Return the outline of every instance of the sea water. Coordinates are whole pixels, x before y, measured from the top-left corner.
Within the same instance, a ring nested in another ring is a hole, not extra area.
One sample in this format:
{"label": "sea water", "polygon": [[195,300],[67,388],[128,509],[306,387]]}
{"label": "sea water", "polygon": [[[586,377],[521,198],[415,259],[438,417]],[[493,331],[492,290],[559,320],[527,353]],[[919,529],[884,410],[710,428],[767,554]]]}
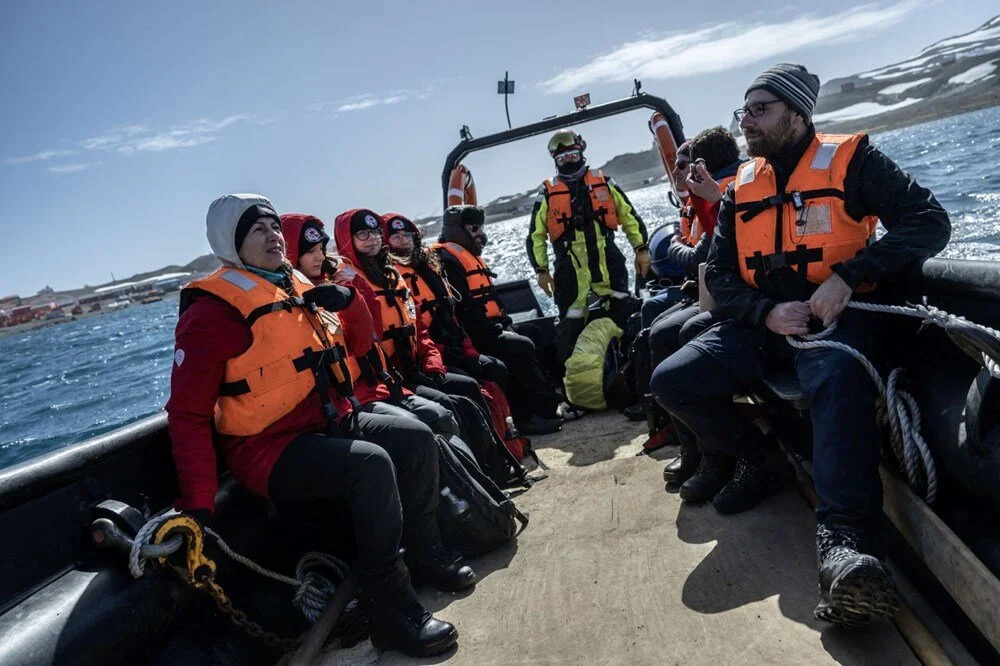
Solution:
{"label": "sea water", "polygon": [[[160,411],[167,399],[178,300],[175,294],[162,301],[0,338],[0,469],[113,429]],[[1000,107],[996,107],[873,136],[872,142],[935,194],[952,218],[952,241],[940,256],[982,260],[1000,260]],[[487,226],[490,242],[484,256],[503,282],[534,276],[524,249],[529,219],[520,217]],[[665,185],[631,191],[628,196],[650,231],[676,220],[676,210],[669,202]],[[536,288],[536,294],[547,313],[555,314],[554,304]],[[631,267],[633,257],[627,242],[618,241]]]}

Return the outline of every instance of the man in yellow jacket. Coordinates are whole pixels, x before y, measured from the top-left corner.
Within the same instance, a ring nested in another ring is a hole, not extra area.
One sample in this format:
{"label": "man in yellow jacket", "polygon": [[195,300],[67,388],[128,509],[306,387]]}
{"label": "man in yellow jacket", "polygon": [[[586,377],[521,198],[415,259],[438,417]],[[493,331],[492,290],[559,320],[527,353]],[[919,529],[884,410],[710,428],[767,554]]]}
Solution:
{"label": "man in yellow jacket", "polygon": [[[635,252],[637,277],[646,275],[649,269],[648,234],[645,226],[622,190],[599,170],[588,168],[584,155],[586,143],[579,134],[569,129],[556,132],[547,145],[557,168],[558,174],[543,184],[543,191],[533,209],[530,228],[526,243],[529,260],[536,271],[539,286],[549,296],[554,298],[559,314],[556,330],[557,354],[561,365],[570,356],[577,338],[587,322],[588,297],[591,292],[608,300],[608,307],[628,296],[628,278],[625,259],[614,240],[615,232],[621,228]],[[554,270],[550,275],[547,246],[550,241],[554,252]]]}

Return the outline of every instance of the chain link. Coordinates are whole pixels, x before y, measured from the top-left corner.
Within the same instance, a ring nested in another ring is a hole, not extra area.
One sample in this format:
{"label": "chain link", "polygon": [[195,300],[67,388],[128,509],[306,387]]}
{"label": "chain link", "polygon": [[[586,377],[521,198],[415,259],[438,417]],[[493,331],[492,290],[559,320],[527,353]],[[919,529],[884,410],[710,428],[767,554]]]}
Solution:
{"label": "chain link", "polygon": [[286,653],[290,652],[296,648],[299,640],[293,639],[286,639],[264,629],[256,622],[252,620],[241,610],[235,607],[219,585],[212,580],[203,580],[201,585],[195,585],[205,591],[213,600],[221,612],[228,617],[233,624],[238,627],[251,637],[271,647],[279,648]]}

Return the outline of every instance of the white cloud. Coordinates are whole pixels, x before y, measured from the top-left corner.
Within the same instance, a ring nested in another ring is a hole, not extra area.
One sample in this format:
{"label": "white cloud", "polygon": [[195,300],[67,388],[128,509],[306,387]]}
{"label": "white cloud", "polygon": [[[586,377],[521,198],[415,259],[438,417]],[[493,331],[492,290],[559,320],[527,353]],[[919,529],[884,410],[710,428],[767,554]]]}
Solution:
{"label": "white cloud", "polygon": [[54,165],[47,168],[50,173],[63,174],[79,172],[100,165],[102,162],[96,162],[92,163],[77,163]]}
{"label": "white cloud", "polygon": [[311,113],[321,113],[330,110],[337,112],[346,112],[357,111],[374,107],[390,105],[412,99],[424,100],[433,88],[433,84],[429,83],[420,90],[410,90],[406,89],[398,90],[382,95],[366,93],[333,102],[318,102],[309,105],[306,110]]}
{"label": "white cloud", "polygon": [[8,158],[3,161],[8,165],[16,165],[39,161],[45,161],[55,157],[71,155],[75,151],[61,150],[45,150],[33,155]]}
{"label": "white cloud", "polygon": [[567,69],[538,85],[548,93],[578,92],[591,84],[645,79],[668,79],[724,71],[734,67],[764,61],[811,46],[845,43],[867,38],[901,22],[923,4],[920,0],[904,0],[888,6],[861,5],[841,13],[824,16],[804,15],[784,22],[767,24],[761,23],[729,22],[659,38],[645,37],[632,41],[579,67]]}

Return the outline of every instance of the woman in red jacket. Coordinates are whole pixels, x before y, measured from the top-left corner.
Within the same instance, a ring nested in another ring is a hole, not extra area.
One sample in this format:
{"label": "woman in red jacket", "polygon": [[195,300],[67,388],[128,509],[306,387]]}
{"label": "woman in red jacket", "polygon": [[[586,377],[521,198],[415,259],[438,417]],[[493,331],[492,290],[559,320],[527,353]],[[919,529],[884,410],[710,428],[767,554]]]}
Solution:
{"label": "woman in red jacket", "polygon": [[[418,602],[410,582],[410,572],[446,589],[459,589],[475,582],[472,570],[448,561],[437,530],[438,475],[436,445],[429,428],[413,420],[359,412],[342,360],[348,353],[360,353],[370,345],[371,316],[364,301],[353,290],[336,285],[315,287],[296,276],[285,261],[280,222],[269,200],[258,195],[227,195],[212,202],[207,217],[208,241],[223,266],[211,275],[186,286],[182,293],[171,379],[171,395],[166,407],[181,495],[175,506],[206,522],[213,510],[217,488],[216,449],[220,452],[234,477],[252,492],[284,503],[341,498],[350,502],[358,553],[356,563],[364,573],[361,598],[372,620],[372,640],[377,646],[419,656],[441,653],[457,641],[455,627],[430,616]],[[407,546],[410,569],[399,557],[400,544]]]}
{"label": "woman in red jacket", "polygon": [[[382,241],[381,217],[369,209],[352,209],[336,217],[334,234],[339,254],[355,273],[349,284],[366,297],[381,346],[396,372],[400,374],[404,385],[418,395],[443,405],[455,412],[447,394],[461,395],[480,403],[482,399],[479,383],[470,377],[448,372],[440,353],[417,314],[415,306],[399,273],[392,265]],[[351,273],[343,268],[344,280]]]}

